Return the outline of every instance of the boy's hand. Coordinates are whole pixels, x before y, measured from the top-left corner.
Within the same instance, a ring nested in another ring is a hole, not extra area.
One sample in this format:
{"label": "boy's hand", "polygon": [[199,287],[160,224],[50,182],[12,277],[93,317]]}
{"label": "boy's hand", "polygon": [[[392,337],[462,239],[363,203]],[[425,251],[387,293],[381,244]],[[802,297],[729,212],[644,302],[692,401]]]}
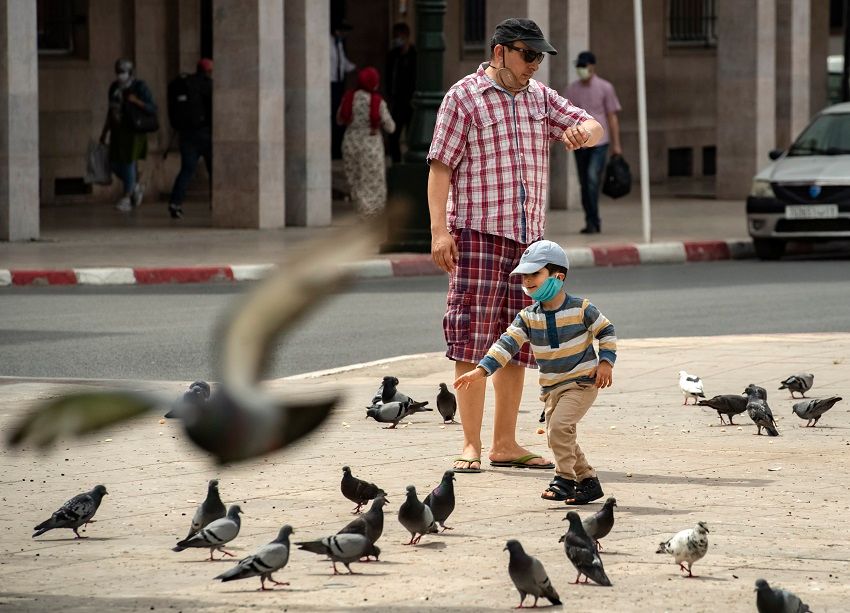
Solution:
{"label": "boy's hand", "polygon": [[483,368],[477,367],[469,372],[459,377],[454,381],[453,386],[456,389],[461,390],[465,389],[474,382],[486,378],[486,372]]}
{"label": "boy's hand", "polygon": [[595,377],[595,386],[600,389],[612,386],[613,377],[612,375],[613,367],[611,363],[606,361],[600,361],[597,367]]}

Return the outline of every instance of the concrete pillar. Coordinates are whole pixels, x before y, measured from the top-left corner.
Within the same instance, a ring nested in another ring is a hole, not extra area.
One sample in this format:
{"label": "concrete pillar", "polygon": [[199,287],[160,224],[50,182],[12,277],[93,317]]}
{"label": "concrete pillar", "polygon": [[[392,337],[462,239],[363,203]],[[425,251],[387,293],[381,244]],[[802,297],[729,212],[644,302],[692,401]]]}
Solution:
{"label": "concrete pillar", "polygon": [[331,158],[330,129],[327,119],[330,115],[330,48],[328,43],[330,16],[329,3],[312,0],[290,0],[286,3],[285,26],[285,54],[288,59],[285,69],[286,103],[285,113],[286,151],[286,226],[322,226],[331,224]]}
{"label": "concrete pillar", "polygon": [[38,61],[36,34],[36,3],[17,0],[0,0],[0,240],[29,240],[39,238],[39,176]]}
{"label": "concrete pillar", "polygon": [[722,32],[717,49],[718,88],[717,95],[717,197],[723,199],[745,198],[750,188],[753,175],[769,161],[768,153],[776,144],[776,0],[719,0],[717,4],[718,12],[718,32]]}
{"label": "concrete pillar", "polygon": [[213,27],[216,54],[213,123],[214,158],[213,197],[213,225],[219,227],[258,228],[275,228],[284,226],[285,157],[284,144],[284,13],[282,0],[217,0],[214,8]]}
{"label": "concrete pillar", "polygon": [[178,19],[178,72],[190,73],[195,72],[198,60],[201,56],[200,11],[200,0],[181,0],[177,3]]}
{"label": "concrete pillar", "polygon": [[810,95],[810,74],[809,70],[810,56],[811,4],[810,0],[799,0],[791,3],[790,64],[790,93],[791,97],[790,118],[790,131],[792,140],[807,124],[811,116]]}

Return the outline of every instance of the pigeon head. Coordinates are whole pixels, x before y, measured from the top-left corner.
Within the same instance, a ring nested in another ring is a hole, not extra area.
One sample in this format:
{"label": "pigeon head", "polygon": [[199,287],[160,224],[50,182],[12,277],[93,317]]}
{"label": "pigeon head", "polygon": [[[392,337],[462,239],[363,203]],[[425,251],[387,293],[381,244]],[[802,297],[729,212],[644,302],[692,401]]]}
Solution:
{"label": "pigeon head", "polygon": [[345,473],[350,474],[351,470],[349,466],[343,466],[342,469],[343,473]]}
{"label": "pigeon head", "polygon": [[244,513],[239,505],[232,505],[229,509],[227,513],[227,518],[234,519],[238,518],[238,515]]}
{"label": "pigeon head", "polygon": [[580,517],[578,513],[574,511],[569,511],[564,519],[568,521],[570,525],[570,529],[575,529],[577,526],[580,527],[582,526]]}
{"label": "pigeon head", "polygon": [[414,485],[408,485],[406,488],[407,496],[408,498],[412,497],[416,497],[416,489]]}
{"label": "pigeon head", "polygon": [[207,382],[202,380],[199,380],[194,382],[189,386],[189,390],[193,391],[199,395],[204,397],[204,399],[208,399],[210,395],[210,386]]}
{"label": "pigeon head", "polygon": [[381,551],[379,547],[373,544],[372,544],[368,550],[367,550],[365,555],[375,557],[376,560],[378,560],[380,555]]}
{"label": "pigeon head", "polygon": [[451,481],[456,480],[454,471],[452,470],[448,470],[444,472],[443,479],[445,481]]}
{"label": "pigeon head", "polygon": [[512,554],[514,554],[523,551],[522,545],[517,539],[511,539],[507,541],[505,546],[502,551],[507,550]]}
{"label": "pigeon head", "polygon": [[219,485],[219,480],[215,479],[211,479],[208,483],[208,488],[213,489],[217,489]]}
{"label": "pigeon head", "polygon": [[289,536],[294,533],[292,526],[287,524],[283,526],[280,530],[278,535],[276,541],[281,542],[288,540]]}
{"label": "pigeon head", "polygon": [[763,400],[767,400],[767,394],[765,389],[755,384],[751,383],[745,389],[743,393],[748,396],[753,396],[759,399]]}
{"label": "pigeon head", "polygon": [[108,493],[105,486],[103,485],[97,485],[93,488],[92,492],[96,495],[100,497],[101,497],[108,494]]}
{"label": "pigeon head", "polygon": [[447,386],[445,383],[440,383],[439,386],[441,391],[448,391]]}
{"label": "pigeon head", "polygon": [[367,413],[366,418],[370,418],[370,417],[376,420],[377,421],[380,409],[376,407],[368,407],[366,413]]}
{"label": "pigeon head", "polygon": [[770,586],[766,580],[760,578],[755,581],[755,587],[754,591],[762,591],[771,590]]}
{"label": "pigeon head", "polygon": [[373,500],[372,508],[381,508],[389,503],[386,497],[386,494],[382,492],[377,496]]}
{"label": "pigeon head", "polygon": [[606,501],[603,506],[606,507],[617,507],[616,499],[613,497],[609,497]]}
{"label": "pigeon head", "polygon": [[385,376],[382,380],[383,384],[386,385],[390,386],[394,386],[398,385],[399,381],[399,379],[395,377],[391,376]]}
{"label": "pigeon head", "polygon": [[694,529],[698,532],[706,534],[710,532],[706,523],[702,521],[700,521],[699,523],[698,521],[696,528]]}

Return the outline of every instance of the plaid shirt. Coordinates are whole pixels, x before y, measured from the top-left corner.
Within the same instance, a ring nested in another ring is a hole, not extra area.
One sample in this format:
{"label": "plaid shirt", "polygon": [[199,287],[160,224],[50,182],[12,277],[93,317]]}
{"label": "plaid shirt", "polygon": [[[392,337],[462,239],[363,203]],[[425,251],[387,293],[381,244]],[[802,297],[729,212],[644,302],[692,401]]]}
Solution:
{"label": "plaid shirt", "polygon": [[469,228],[483,233],[500,236],[525,244],[538,240],[543,235],[549,164],[549,140],[560,140],[566,128],[592,118],[587,112],[573,105],[554,90],[531,78],[527,88],[512,96],[484,74],[488,63],[482,63],[477,72],[458,81],[446,94],[439,109],[433,137],[427,159],[440,161],[453,169],[447,206],[447,229]]}

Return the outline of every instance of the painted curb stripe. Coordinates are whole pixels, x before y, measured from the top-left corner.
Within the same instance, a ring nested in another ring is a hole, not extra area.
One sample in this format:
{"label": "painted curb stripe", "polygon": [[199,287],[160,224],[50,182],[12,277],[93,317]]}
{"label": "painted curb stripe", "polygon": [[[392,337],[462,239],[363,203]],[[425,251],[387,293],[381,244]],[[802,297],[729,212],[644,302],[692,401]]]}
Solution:
{"label": "painted curb stripe", "polygon": [[614,266],[635,265],[640,264],[640,257],[638,249],[635,245],[612,245],[610,246],[591,247],[594,258],[594,262],[596,266]]}
{"label": "painted curb stripe", "polygon": [[659,243],[641,244],[637,245],[641,264],[670,263],[684,263],[686,260],[686,250],[681,242],[670,242],[666,243]]}
{"label": "painted curb stripe", "polygon": [[128,267],[124,268],[117,267],[115,268],[79,268],[74,270],[78,284],[93,285],[118,285],[135,284],[136,282],[133,269]]}
{"label": "painted curb stripe", "polygon": [[273,264],[258,264],[256,265],[234,265],[230,266],[232,274],[232,279],[236,281],[253,280],[259,280],[271,274],[277,267]]}
{"label": "painted curb stripe", "polygon": [[12,281],[12,275],[11,271],[4,269],[0,269],[0,286],[11,285]]}
{"label": "painted curb stripe", "polygon": [[705,261],[724,260],[731,259],[731,251],[726,241],[685,241],[684,246],[687,257],[687,261],[691,262],[696,261]]}
{"label": "painted curb stripe", "polygon": [[134,274],[137,283],[142,284],[181,283],[198,283],[216,281],[233,280],[233,274],[230,267],[219,266],[221,267],[191,267],[169,268],[134,268]]}
{"label": "painted curb stripe", "polygon": [[73,285],[77,283],[77,278],[74,270],[19,270],[17,271],[11,271],[12,284],[17,285],[35,285],[39,286],[48,285]]}
{"label": "painted curb stripe", "polygon": [[443,271],[438,268],[429,255],[422,255],[424,256],[405,258],[403,259],[391,260],[393,276],[398,276],[402,277],[409,276],[418,276],[444,274]]}

